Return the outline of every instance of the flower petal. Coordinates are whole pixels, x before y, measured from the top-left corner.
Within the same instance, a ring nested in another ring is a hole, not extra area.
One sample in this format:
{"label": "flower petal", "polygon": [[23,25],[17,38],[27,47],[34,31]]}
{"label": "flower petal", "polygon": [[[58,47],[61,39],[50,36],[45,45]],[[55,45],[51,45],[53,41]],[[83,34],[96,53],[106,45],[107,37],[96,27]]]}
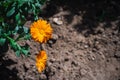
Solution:
{"label": "flower petal", "polygon": [[45,68],[47,59],[47,55],[45,51],[43,50],[37,55],[36,60],[36,66],[39,72],[42,72]]}
{"label": "flower petal", "polygon": [[46,43],[48,39],[49,40],[51,38],[53,30],[52,29],[49,23],[47,23],[47,21],[41,19],[35,22],[31,25],[30,30],[31,35],[34,40],[39,42],[42,43]]}

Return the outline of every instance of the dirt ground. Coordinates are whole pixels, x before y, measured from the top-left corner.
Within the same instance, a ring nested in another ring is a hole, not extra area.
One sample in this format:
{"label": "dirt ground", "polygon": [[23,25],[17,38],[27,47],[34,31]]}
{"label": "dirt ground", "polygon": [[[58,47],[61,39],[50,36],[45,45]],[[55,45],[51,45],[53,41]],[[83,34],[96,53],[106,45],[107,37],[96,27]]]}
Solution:
{"label": "dirt ground", "polygon": [[[40,17],[49,21],[54,31],[53,34],[53,38],[46,43],[45,48],[46,52],[47,50],[48,57],[47,66],[46,68],[42,73],[38,73],[38,72],[35,65],[35,58],[36,54],[38,54],[40,50],[40,44],[32,40],[22,41],[18,43],[22,45],[27,43],[30,47],[30,57],[20,56],[22,57],[16,57],[16,56],[13,50],[12,50],[8,47],[1,47],[0,50],[0,79],[3,80],[120,80],[120,9],[119,2],[111,0],[95,1],[97,0],[78,0],[74,1],[66,0],[65,1],[61,0],[51,0],[43,7],[43,11],[40,15]],[[25,25],[26,25],[28,28],[31,23],[30,19]],[[8,49],[6,52],[3,50]]]}

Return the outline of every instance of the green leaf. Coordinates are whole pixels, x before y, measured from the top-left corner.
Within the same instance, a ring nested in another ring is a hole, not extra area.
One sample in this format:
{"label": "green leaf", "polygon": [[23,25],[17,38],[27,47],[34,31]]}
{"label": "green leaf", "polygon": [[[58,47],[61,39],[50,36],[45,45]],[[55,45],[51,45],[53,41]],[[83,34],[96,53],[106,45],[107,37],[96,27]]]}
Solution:
{"label": "green leaf", "polygon": [[27,27],[23,27],[24,33],[28,33],[29,29]]}
{"label": "green leaf", "polygon": [[16,46],[18,50],[21,50],[22,49],[20,45],[18,43],[17,46]]}
{"label": "green leaf", "polygon": [[6,23],[2,22],[2,26],[5,26],[5,24]]}
{"label": "green leaf", "polygon": [[22,54],[26,55],[26,57],[29,53],[29,49],[30,50],[28,45],[24,45],[26,46],[22,46],[21,50]]}
{"label": "green leaf", "polygon": [[25,19],[25,16],[24,15],[20,16],[23,18],[21,19]]}
{"label": "green leaf", "polygon": [[24,3],[28,2],[26,1],[28,0],[18,0],[18,7],[20,7],[24,5]]}
{"label": "green leaf", "polygon": [[17,33],[19,29],[19,26],[16,26],[14,30],[15,33]]}
{"label": "green leaf", "polygon": [[19,11],[15,17],[15,19],[18,25],[22,24],[21,23],[21,15]]}
{"label": "green leaf", "polygon": [[34,20],[38,20],[38,16],[36,14],[34,17]]}
{"label": "green leaf", "polygon": [[26,34],[24,37],[25,40],[27,40],[31,38],[31,35],[30,34]]}
{"label": "green leaf", "polygon": [[19,57],[21,52],[19,50],[15,52],[17,57]]}
{"label": "green leaf", "polygon": [[43,5],[46,1],[47,0],[40,0],[41,4]]}
{"label": "green leaf", "polygon": [[42,5],[38,3],[35,3],[36,8],[37,7],[40,7]]}
{"label": "green leaf", "polygon": [[4,18],[2,17],[0,17],[0,22],[3,22],[4,20]]}
{"label": "green leaf", "polygon": [[13,49],[17,50],[17,43],[12,39],[10,39],[10,44]]}
{"label": "green leaf", "polygon": [[34,4],[32,4],[32,10],[35,15],[35,12],[36,8]]}
{"label": "green leaf", "polygon": [[2,27],[0,25],[0,37],[2,34]]}
{"label": "green leaf", "polygon": [[16,22],[19,22],[20,18],[20,13],[18,13],[15,17]]}
{"label": "green leaf", "polygon": [[12,8],[12,9],[7,12],[6,16],[8,17],[12,16],[15,12],[15,7]]}
{"label": "green leaf", "polygon": [[21,50],[23,54],[27,56],[29,52],[29,50],[21,49],[23,50]]}
{"label": "green leaf", "polygon": [[3,46],[5,44],[6,40],[6,38],[0,38],[0,45]]}

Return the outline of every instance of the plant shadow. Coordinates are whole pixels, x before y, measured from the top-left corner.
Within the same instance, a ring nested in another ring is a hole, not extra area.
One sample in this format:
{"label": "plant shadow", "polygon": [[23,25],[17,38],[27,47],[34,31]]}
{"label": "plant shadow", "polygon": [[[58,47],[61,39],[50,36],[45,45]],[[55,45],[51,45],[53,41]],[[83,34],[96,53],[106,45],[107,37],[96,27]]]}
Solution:
{"label": "plant shadow", "polygon": [[[43,14],[41,16],[49,18],[49,17],[53,16],[58,13],[59,13],[59,9],[62,8],[64,13],[64,11],[66,11],[70,13],[66,15],[63,15],[63,16],[66,20],[68,24],[71,24],[73,22],[74,18],[75,15],[83,17],[82,18],[82,19],[79,23],[75,24],[74,24],[73,28],[79,33],[80,33],[86,30],[86,31],[85,35],[86,33],[89,34],[95,34],[95,29],[99,27],[102,27],[98,25],[101,23],[105,24],[103,26],[105,28],[111,28],[113,20],[114,21],[119,21],[120,11],[120,3],[119,1],[109,0],[102,0],[98,1],[94,0],[78,0],[74,1],[66,0],[62,1],[64,0],[50,0],[47,4],[46,8],[43,9]],[[116,24],[117,28],[120,26]]]}

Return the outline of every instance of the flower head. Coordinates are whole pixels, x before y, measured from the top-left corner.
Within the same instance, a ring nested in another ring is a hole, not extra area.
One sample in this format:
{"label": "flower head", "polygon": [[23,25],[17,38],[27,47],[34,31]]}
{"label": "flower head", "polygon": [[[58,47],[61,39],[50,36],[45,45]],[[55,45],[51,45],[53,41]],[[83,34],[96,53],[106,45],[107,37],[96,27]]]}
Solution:
{"label": "flower head", "polygon": [[39,20],[35,21],[37,22],[32,23],[31,28],[30,26],[30,31],[31,35],[34,40],[42,43],[46,43],[48,39],[49,40],[51,37],[52,33],[52,29],[49,23],[47,23],[47,21],[41,19]]}
{"label": "flower head", "polygon": [[47,58],[47,56],[46,51],[43,50],[37,55],[36,60],[36,66],[39,72],[41,72],[45,69]]}

